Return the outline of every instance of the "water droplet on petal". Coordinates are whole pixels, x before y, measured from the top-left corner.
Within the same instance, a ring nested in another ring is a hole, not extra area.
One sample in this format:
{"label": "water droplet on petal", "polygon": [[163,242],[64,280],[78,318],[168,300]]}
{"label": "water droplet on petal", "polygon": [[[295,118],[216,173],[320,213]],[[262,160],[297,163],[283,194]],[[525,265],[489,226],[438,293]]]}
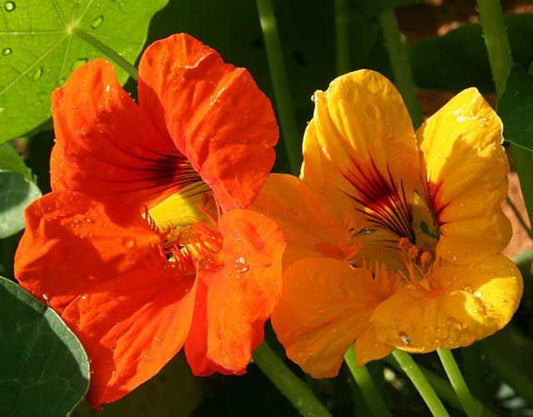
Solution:
{"label": "water droplet on petal", "polygon": [[235,261],[235,269],[237,273],[244,273],[248,271],[249,269],[249,267],[245,258],[241,256],[242,257],[238,257]]}
{"label": "water droplet on petal", "polygon": [[409,346],[411,343],[409,336],[404,332],[402,331],[400,331],[398,335],[399,335],[401,341],[404,346]]}
{"label": "water droplet on petal", "polygon": [[33,74],[32,79],[35,81],[39,80],[41,77],[43,73],[43,69],[42,67],[38,67]]}
{"label": "water droplet on petal", "polygon": [[94,220],[92,218],[88,217],[85,218],[86,223],[94,223]]}
{"label": "water droplet on petal", "polygon": [[103,15],[99,15],[94,19],[93,20],[90,25],[92,29],[96,29],[101,26],[102,22],[103,24],[104,19]]}
{"label": "water droplet on petal", "polygon": [[133,239],[129,238],[124,238],[122,241],[123,246],[127,249],[130,249],[134,247],[135,243],[135,242]]}
{"label": "water droplet on petal", "polygon": [[45,293],[43,293],[42,296],[43,300],[47,301],[49,300],[49,296]]}
{"label": "water droplet on petal", "polygon": [[4,8],[7,12],[11,12],[15,10],[16,8],[16,4],[12,1],[6,1],[4,4]]}
{"label": "water droplet on petal", "polygon": [[2,54],[5,56],[7,56],[11,54],[12,53],[12,49],[8,47],[2,50]]}
{"label": "water droplet on petal", "polygon": [[480,291],[476,291],[474,294],[475,297],[477,298],[481,298],[482,296],[482,292]]}

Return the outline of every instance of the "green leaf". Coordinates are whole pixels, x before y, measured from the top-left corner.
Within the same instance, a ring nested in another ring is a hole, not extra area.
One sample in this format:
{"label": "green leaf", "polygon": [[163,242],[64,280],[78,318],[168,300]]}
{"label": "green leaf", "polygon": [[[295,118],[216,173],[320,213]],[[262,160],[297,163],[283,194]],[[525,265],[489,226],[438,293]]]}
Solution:
{"label": "green leaf", "polygon": [[79,341],[55,312],[31,296],[13,282],[0,277],[0,413],[1,417],[22,416],[57,417],[66,416],[84,396],[88,388],[89,380],[89,364],[88,359]]}
{"label": "green leaf", "polygon": [[14,234],[23,229],[25,225],[23,214],[25,207],[33,201],[41,196],[41,192],[33,182],[27,180],[21,174],[14,172],[0,172],[0,239]]}
{"label": "green leaf", "polygon": [[524,70],[519,67],[514,67],[509,75],[504,93],[500,99],[497,108],[504,125],[504,136],[506,140],[519,146],[529,150],[533,150],[533,75],[529,74]]}
{"label": "green leaf", "polygon": [[8,143],[0,145],[0,172],[8,171],[18,173],[20,174],[29,181],[33,181],[33,177],[30,169],[26,166],[24,162],[13,146]]}
{"label": "green leaf", "polygon": [[[77,36],[80,31],[88,34],[115,51],[125,59],[131,62],[135,61],[145,42],[149,23],[152,16],[166,4],[168,0],[111,0],[107,1],[79,0],[15,0],[2,2],[0,6],[0,120],[0,143],[25,133],[43,123],[50,115],[50,103],[49,99],[51,92],[65,80],[76,67],[92,59],[106,55]],[[120,82],[125,82],[128,77],[125,71],[118,69]]]}
{"label": "green leaf", "polygon": [[[485,92],[493,92],[494,88],[486,48],[483,41],[481,28],[479,24],[463,24],[458,28],[440,37],[435,37],[415,42],[410,48],[410,59],[416,84],[420,87],[433,89],[458,90],[474,86]],[[533,14],[508,14],[504,16],[514,60],[525,67],[533,60],[533,50],[530,46],[533,42]]]}

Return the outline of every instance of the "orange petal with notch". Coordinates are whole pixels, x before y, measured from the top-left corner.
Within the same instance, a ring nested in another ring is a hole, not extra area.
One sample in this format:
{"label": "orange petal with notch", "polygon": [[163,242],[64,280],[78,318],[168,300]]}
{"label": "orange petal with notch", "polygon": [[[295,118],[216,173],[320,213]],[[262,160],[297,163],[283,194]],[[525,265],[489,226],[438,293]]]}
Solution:
{"label": "orange petal with notch", "polygon": [[311,258],[297,261],[284,272],[282,297],[272,316],[272,323],[279,340],[285,348],[288,357],[295,362],[307,373],[316,378],[332,377],[337,375],[345,353],[367,325],[373,311],[383,298],[382,292],[378,282],[373,279],[370,272],[360,269],[354,269],[343,262],[328,258]]}
{"label": "orange petal with notch", "polygon": [[78,295],[107,280],[151,262],[161,265],[166,261],[159,254],[160,236],[152,231],[144,221],[140,219],[126,227],[113,223],[106,214],[104,205],[93,200],[84,194],[73,192],[53,192],[42,197],[27,207],[25,214],[26,228],[18,247],[15,258],[15,275],[21,286],[60,312]]}
{"label": "orange petal with notch", "polygon": [[139,99],[141,107],[162,134],[168,133],[178,148],[188,159],[196,170],[213,191],[217,200],[225,210],[247,207],[257,195],[273,164],[275,157],[273,146],[277,143],[278,129],[274,113],[269,100],[258,88],[248,71],[225,63],[217,52],[189,35],[179,34],[156,42],[147,48],[141,59],[139,67]]}
{"label": "orange petal with notch", "polygon": [[79,296],[68,305],[61,316],[80,339],[91,360],[91,381],[88,397],[89,402],[98,409],[102,404],[118,400],[155,375],[182,347],[188,334],[191,322],[195,296],[194,277],[182,277],[174,268],[152,267],[129,272],[86,291],[81,291]]}
{"label": "orange petal with notch", "polygon": [[188,172],[186,160],[169,139],[157,131],[138,106],[121,86],[111,63],[98,59],[78,68],[61,88],[56,89],[52,95],[52,110],[56,140],[51,159],[51,180],[53,191],[80,191],[94,198],[114,203],[117,199],[131,204],[130,213],[139,214],[135,209],[163,199],[180,188],[184,172]]}
{"label": "orange petal with notch", "polygon": [[281,294],[281,259],[285,245],[281,231],[273,221],[262,215],[249,210],[232,210],[223,215],[219,222],[219,228],[223,238],[224,265],[218,270],[202,269],[198,272],[198,294],[191,331],[185,349],[188,361],[195,375],[208,375],[216,371],[227,374],[240,374],[244,372],[251,358],[252,351],[263,341],[264,334],[263,327],[270,316]]}

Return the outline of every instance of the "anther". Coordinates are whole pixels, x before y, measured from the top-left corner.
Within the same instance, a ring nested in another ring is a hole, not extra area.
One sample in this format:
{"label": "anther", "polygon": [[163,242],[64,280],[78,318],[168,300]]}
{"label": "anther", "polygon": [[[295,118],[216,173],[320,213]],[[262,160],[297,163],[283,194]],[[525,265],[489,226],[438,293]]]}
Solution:
{"label": "anther", "polygon": [[404,237],[401,237],[398,242],[398,245],[400,249],[405,250],[409,249],[412,245],[408,238]]}
{"label": "anther", "polygon": [[420,254],[420,250],[419,248],[415,246],[411,246],[408,251],[408,255],[412,260],[417,259]]}
{"label": "anther", "polygon": [[422,266],[426,266],[430,264],[433,258],[432,254],[430,252],[426,251],[425,251],[421,254],[420,258],[420,262]]}

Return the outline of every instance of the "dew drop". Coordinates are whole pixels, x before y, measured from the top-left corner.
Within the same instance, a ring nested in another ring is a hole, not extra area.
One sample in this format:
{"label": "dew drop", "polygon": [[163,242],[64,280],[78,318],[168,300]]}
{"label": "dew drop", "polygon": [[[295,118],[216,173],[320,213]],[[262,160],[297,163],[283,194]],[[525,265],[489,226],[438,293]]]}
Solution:
{"label": "dew drop", "polygon": [[248,271],[249,270],[249,266],[247,265],[246,260],[244,257],[240,257],[235,260],[235,269],[237,273],[244,273]]}
{"label": "dew drop", "polygon": [[402,331],[400,331],[398,335],[399,335],[401,341],[404,346],[409,346],[411,343],[409,336],[404,332]]}
{"label": "dew drop", "polygon": [[92,218],[88,217],[86,217],[85,220],[86,223],[94,223],[94,220]]}
{"label": "dew drop", "polygon": [[47,301],[49,300],[49,296],[45,293],[43,293],[42,296],[43,300]]}
{"label": "dew drop", "polygon": [[90,25],[92,29],[96,29],[101,26],[102,22],[103,24],[104,19],[103,15],[100,15],[94,19],[93,20]]}
{"label": "dew drop", "polygon": [[35,81],[39,80],[41,77],[43,73],[43,69],[42,67],[38,67],[33,74],[32,79]]}
{"label": "dew drop", "polygon": [[135,245],[135,241],[133,239],[129,238],[124,238],[122,241],[123,246],[127,249],[131,249]]}
{"label": "dew drop", "polygon": [[11,12],[15,10],[16,8],[16,4],[12,1],[6,1],[4,4],[4,8],[7,12]]}
{"label": "dew drop", "polygon": [[482,296],[482,295],[481,291],[476,291],[474,294],[475,297],[477,298],[481,298]]}
{"label": "dew drop", "polygon": [[6,56],[10,55],[12,53],[12,49],[8,47],[7,47],[3,49],[2,52],[3,55]]}

